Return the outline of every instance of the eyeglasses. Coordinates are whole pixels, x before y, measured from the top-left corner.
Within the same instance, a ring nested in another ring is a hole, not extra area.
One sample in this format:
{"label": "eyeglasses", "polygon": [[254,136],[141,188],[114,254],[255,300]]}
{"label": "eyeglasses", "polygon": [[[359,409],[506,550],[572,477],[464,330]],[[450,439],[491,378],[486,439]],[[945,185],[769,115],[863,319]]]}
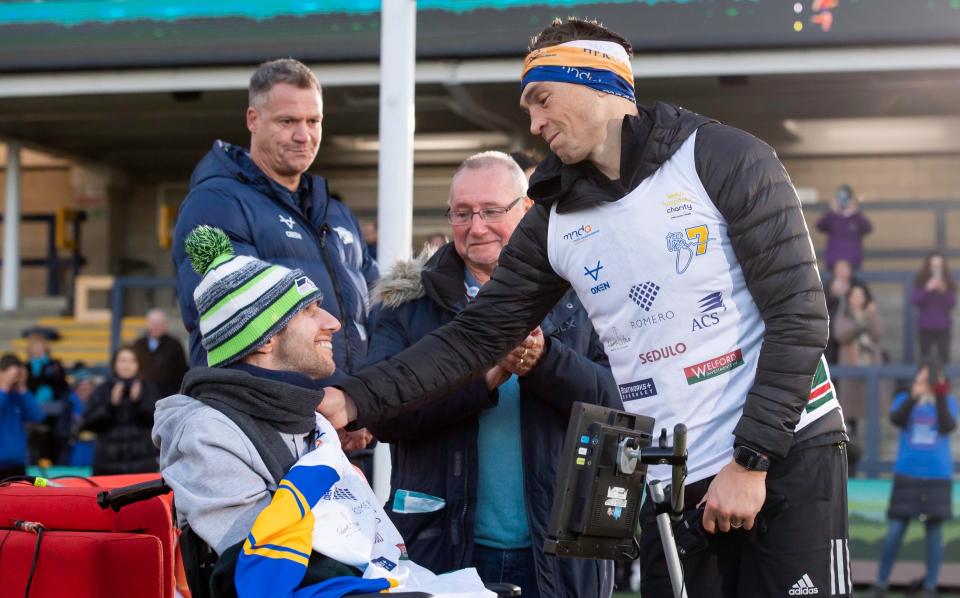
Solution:
{"label": "eyeglasses", "polygon": [[473,211],[465,210],[452,211],[448,209],[445,215],[449,223],[454,226],[465,226],[471,223],[474,215],[479,215],[484,222],[490,224],[495,224],[501,222],[509,211],[519,202],[525,197],[520,196],[504,207],[491,207]]}

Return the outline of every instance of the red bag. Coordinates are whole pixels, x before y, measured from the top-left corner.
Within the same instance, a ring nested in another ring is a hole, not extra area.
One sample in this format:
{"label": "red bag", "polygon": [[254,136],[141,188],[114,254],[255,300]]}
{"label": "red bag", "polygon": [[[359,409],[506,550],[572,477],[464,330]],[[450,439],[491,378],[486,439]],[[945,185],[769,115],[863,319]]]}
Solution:
{"label": "red bag", "polygon": [[[176,534],[169,497],[155,497],[124,506],[121,510],[103,509],[97,504],[97,496],[104,487],[35,487],[24,483],[0,487],[0,587],[4,588],[4,595],[17,596],[23,595],[34,558],[37,534],[16,530],[15,521],[37,522],[45,527],[30,592],[31,598],[52,598],[96,596],[135,596],[173,598]],[[113,487],[109,479],[97,478],[108,487]]]}

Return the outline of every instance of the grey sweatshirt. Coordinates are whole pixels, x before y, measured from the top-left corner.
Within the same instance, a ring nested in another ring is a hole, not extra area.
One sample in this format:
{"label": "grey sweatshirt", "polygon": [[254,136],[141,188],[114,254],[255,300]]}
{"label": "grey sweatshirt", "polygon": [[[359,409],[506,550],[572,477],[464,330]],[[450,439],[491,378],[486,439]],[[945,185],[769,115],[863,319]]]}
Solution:
{"label": "grey sweatshirt", "polygon": [[[157,402],[152,435],[153,441],[160,449],[160,467],[163,478],[173,490],[179,527],[186,523],[219,554],[229,547],[245,539],[261,510],[269,504],[276,485],[255,447],[235,423],[222,413],[188,396],[174,395]],[[309,435],[280,434],[294,456],[298,458],[307,452]]]}

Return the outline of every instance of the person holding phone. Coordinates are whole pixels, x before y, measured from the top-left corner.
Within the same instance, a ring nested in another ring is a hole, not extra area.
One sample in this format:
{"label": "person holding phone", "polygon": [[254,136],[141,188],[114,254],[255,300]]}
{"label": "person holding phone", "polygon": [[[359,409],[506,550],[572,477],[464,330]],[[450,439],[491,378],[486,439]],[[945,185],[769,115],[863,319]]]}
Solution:
{"label": "person holding phone", "polygon": [[845,184],[838,188],[828,211],[817,221],[816,228],[827,235],[826,262],[827,269],[832,271],[839,260],[847,260],[855,271],[861,270],[863,260],[863,237],[872,232],[872,224],[860,209],[860,200],[851,187]]}
{"label": "person holding phone", "polygon": [[890,420],[900,431],[898,455],[895,463],[893,488],[887,514],[889,521],[872,598],[884,598],[895,559],[910,521],[917,518],[925,524],[925,548],[926,574],[923,580],[921,597],[926,598],[936,596],[939,572],[943,556],[942,523],[952,517],[952,480],[953,468],[949,436],[955,430],[958,411],[957,399],[951,394],[940,363],[935,358],[923,362],[919,368],[911,389],[897,394],[890,409]]}
{"label": "person holding phone", "polygon": [[27,387],[27,373],[21,360],[14,354],[5,354],[0,359],[0,480],[13,476],[24,475],[26,471],[27,443],[26,424],[42,422],[45,414],[32,394]]}
{"label": "person holding phone", "polygon": [[945,255],[939,252],[933,252],[925,258],[923,265],[916,277],[911,299],[917,313],[917,337],[919,348],[919,356],[921,360],[929,358],[936,352],[936,356],[945,363],[949,363],[951,351],[951,314],[956,304],[956,285],[951,276]]}

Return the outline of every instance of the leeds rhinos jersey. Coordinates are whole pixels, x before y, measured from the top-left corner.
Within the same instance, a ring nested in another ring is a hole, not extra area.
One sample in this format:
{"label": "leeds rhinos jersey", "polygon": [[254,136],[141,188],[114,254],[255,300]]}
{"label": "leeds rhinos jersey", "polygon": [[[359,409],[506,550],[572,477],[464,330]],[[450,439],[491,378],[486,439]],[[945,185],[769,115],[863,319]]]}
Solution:
{"label": "leeds rhinos jersey", "polygon": [[[548,232],[548,255],[552,268],[575,288],[605,348],[626,410],[656,418],[657,431],[664,426],[670,435],[676,422],[687,425],[689,454],[687,484],[715,475],[732,458],[735,427],[739,421],[748,391],[752,386],[766,326],[751,295],[727,233],[727,223],[710,198],[697,175],[694,154],[696,136],[694,132],[667,162],[622,199],[563,215],[552,206]],[[839,407],[825,360],[821,357],[807,406],[797,426],[797,431]],[[647,471],[651,479],[670,480],[669,466],[654,466]]]}

